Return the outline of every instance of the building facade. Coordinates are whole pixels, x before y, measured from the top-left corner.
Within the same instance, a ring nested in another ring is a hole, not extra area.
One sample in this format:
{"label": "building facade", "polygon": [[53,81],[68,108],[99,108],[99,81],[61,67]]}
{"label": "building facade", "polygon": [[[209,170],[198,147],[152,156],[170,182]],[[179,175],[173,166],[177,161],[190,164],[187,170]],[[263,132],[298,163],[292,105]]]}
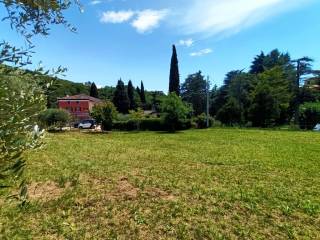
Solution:
{"label": "building facade", "polygon": [[73,118],[75,122],[77,122],[82,120],[91,119],[90,115],[90,111],[91,111],[93,106],[102,102],[102,100],[83,94],[78,94],[80,95],[68,96],[62,98],[58,98],[58,105],[59,109],[63,109],[69,112]]}

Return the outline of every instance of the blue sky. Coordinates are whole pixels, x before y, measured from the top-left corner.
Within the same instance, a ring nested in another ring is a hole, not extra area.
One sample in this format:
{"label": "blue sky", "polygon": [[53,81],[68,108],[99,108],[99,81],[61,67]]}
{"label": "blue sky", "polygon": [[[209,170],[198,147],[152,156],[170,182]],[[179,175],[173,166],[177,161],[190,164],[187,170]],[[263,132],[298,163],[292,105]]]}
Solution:
{"label": "blue sky", "polygon": [[[314,68],[320,68],[320,1],[315,0],[186,0],[93,0],[82,2],[84,9],[82,14],[76,7],[66,13],[67,19],[78,28],[78,33],[74,34],[61,26],[53,28],[49,37],[36,37],[33,42],[36,46],[33,60],[34,64],[42,61],[44,66],[49,68],[61,65],[68,68],[66,79],[77,82],[94,81],[98,86],[115,85],[120,76],[124,81],[132,80],[136,86],[143,79],[146,89],[167,91],[171,49],[172,44],[177,44],[180,72],[182,81],[190,74],[200,70],[206,75],[210,76],[212,84],[221,85],[225,74],[231,70],[248,68],[254,56],[262,50],[266,52],[276,48],[284,52],[289,52],[293,58],[304,56],[309,56],[315,59]],[[0,23],[0,32],[4,34],[5,39],[14,42],[19,46],[24,44],[21,38],[4,23]],[[5,12],[0,9],[1,17]]]}

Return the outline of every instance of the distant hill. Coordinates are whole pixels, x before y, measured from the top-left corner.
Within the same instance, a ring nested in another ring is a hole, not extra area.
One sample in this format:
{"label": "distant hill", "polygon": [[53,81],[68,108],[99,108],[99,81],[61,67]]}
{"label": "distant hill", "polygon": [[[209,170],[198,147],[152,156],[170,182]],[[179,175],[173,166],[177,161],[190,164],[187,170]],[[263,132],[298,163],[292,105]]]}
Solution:
{"label": "distant hill", "polygon": [[[47,108],[53,108],[57,107],[57,98],[67,96],[65,95],[89,94],[90,90],[90,82],[86,83],[78,83],[71,81],[57,78],[49,77],[44,75],[41,77],[39,77],[39,82],[44,79],[52,83],[47,92]],[[160,100],[164,93],[160,91],[149,91],[145,90],[146,99],[147,103],[145,107],[148,109],[151,109],[153,105],[159,106]],[[106,86],[99,89],[98,88],[99,98],[103,100],[108,100],[112,101],[114,90],[115,92],[115,87]],[[0,64],[0,72],[5,73],[7,72],[11,74],[15,74],[18,72],[29,74],[33,74],[33,72],[28,70],[16,70],[14,72],[12,67],[6,65]]]}

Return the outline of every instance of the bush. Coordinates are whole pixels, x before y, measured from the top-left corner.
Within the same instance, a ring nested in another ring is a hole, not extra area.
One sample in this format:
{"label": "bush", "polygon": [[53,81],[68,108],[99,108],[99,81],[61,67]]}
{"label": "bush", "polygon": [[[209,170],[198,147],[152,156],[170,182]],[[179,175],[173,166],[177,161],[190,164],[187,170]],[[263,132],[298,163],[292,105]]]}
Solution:
{"label": "bush", "polygon": [[156,131],[161,131],[165,130],[164,124],[160,118],[151,118],[147,119],[143,119],[140,124],[140,128],[141,130]]}
{"label": "bush", "polygon": [[69,112],[66,111],[62,109],[47,109],[39,115],[39,118],[41,126],[47,128],[51,129],[54,128],[61,128],[67,125],[71,118]]}
{"label": "bush", "polygon": [[91,115],[96,121],[99,124],[101,124],[102,131],[103,130],[107,131],[112,129],[113,122],[117,115],[118,114],[116,109],[112,102],[108,101],[107,102],[100,104],[96,105],[92,108]]}
{"label": "bush", "polygon": [[300,128],[305,129],[312,130],[318,122],[319,124],[320,122],[320,102],[309,102],[300,106],[300,118],[299,116],[300,124]]}
{"label": "bush", "polygon": [[191,123],[187,118],[188,114],[192,111],[191,110],[175,93],[171,93],[165,98],[161,104],[162,116],[162,117],[164,124],[168,131],[175,132],[176,130],[180,130],[181,126],[183,129],[185,128],[188,121],[189,121],[191,128]]}
{"label": "bush", "polygon": [[127,121],[117,121],[113,122],[112,127],[112,129],[123,131],[133,131],[138,130],[138,126],[139,124],[137,120],[129,120]]}
{"label": "bush", "polygon": [[[198,115],[195,119],[196,127],[199,129],[204,129],[208,127],[207,124],[207,115],[203,113],[200,115]],[[209,118],[209,127],[211,127],[213,123],[213,120],[210,116]]]}
{"label": "bush", "polygon": [[165,130],[163,123],[160,118],[150,118],[148,119],[133,119],[126,121],[117,121],[113,123],[113,129],[119,130],[122,131],[134,131],[138,130],[147,131],[160,131]]}

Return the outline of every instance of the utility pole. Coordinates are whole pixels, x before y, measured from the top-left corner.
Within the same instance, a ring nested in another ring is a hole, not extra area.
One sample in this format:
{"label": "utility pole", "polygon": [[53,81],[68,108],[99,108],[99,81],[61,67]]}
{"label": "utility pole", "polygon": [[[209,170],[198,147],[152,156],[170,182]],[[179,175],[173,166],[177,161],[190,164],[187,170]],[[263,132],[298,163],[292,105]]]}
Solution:
{"label": "utility pole", "polygon": [[209,80],[209,76],[207,76],[206,87],[206,110],[207,118],[206,122],[207,126],[208,129],[210,125],[209,120],[210,116],[209,111],[210,106],[209,108],[209,91],[210,85]]}

